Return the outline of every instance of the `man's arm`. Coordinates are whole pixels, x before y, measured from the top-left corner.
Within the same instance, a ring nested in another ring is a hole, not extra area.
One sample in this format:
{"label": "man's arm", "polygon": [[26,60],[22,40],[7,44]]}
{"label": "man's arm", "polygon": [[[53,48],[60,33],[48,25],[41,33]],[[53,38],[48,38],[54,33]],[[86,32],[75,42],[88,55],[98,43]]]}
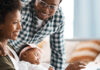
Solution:
{"label": "man's arm", "polygon": [[50,40],[51,54],[51,65],[55,67],[55,70],[64,70],[65,60],[65,56],[64,43],[64,35],[63,37],[64,27],[63,29],[64,25],[60,25],[62,26],[59,26],[58,32],[57,32],[50,36]]}
{"label": "man's arm", "polygon": [[9,57],[7,56],[0,56],[0,70],[15,70],[15,69]]}
{"label": "man's arm", "polygon": [[51,54],[51,65],[55,67],[55,70],[64,70],[63,67],[64,69],[65,59],[65,55],[64,44],[63,31],[63,26],[60,27],[61,30],[57,32],[50,36],[50,40]]}
{"label": "man's arm", "polygon": [[55,69],[56,70],[64,70],[66,55],[65,57],[64,43],[64,18],[61,8],[58,8],[57,12],[56,13],[53,17],[54,17],[54,24],[53,22],[54,26],[54,30],[55,34],[54,32],[50,37],[50,41],[51,53],[51,63],[53,67],[54,65]]}

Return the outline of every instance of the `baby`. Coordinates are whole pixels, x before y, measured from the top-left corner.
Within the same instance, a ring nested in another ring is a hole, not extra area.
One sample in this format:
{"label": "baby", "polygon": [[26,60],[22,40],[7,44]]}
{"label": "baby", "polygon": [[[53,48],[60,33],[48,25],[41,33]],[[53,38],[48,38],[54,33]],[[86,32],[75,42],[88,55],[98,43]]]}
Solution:
{"label": "baby", "polygon": [[[23,49],[20,53],[19,57],[21,61],[25,61],[37,66],[34,67],[34,70],[54,70],[54,68],[48,64],[44,63],[40,63],[41,53],[42,53],[40,49],[36,46],[32,44],[29,45],[29,46]],[[32,47],[31,48],[31,46],[32,46]]]}

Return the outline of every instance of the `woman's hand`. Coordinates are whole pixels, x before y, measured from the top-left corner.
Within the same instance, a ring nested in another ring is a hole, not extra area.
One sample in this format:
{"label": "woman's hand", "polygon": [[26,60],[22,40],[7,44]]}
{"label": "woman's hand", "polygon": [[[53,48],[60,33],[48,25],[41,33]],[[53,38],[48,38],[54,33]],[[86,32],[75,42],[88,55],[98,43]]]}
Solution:
{"label": "woman's hand", "polygon": [[80,70],[86,67],[84,67],[85,65],[85,64],[80,62],[77,62],[69,64],[67,68],[64,70]]}

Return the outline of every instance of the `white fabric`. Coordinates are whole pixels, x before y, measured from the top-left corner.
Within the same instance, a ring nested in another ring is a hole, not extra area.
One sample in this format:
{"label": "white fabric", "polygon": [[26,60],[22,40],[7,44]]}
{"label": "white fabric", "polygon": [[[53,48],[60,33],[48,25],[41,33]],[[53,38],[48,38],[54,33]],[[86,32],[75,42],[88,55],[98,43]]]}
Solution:
{"label": "white fabric", "polygon": [[13,64],[15,69],[18,70],[19,70],[19,68],[16,60],[12,57],[8,55],[10,58]]}
{"label": "white fabric", "polygon": [[80,69],[83,70],[100,70],[100,63],[92,62],[91,61],[88,65],[87,64],[85,69]]}
{"label": "white fabric", "polygon": [[100,63],[100,54],[96,57],[95,62]]}
{"label": "white fabric", "polygon": [[37,27],[41,27],[43,22],[44,21],[38,18],[37,19],[37,23],[38,21]]}
{"label": "white fabric", "polygon": [[19,64],[19,70],[48,70],[48,69],[50,65],[45,63],[39,64],[40,65],[31,64],[27,62],[23,61],[20,61]]}
{"label": "white fabric", "polygon": [[16,70],[20,70],[19,69],[18,65],[19,59],[16,53],[16,52],[9,47],[7,45],[7,47],[11,52],[14,56],[15,58],[15,59],[8,54],[8,55],[10,58]]}
{"label": "white fabric", "polygon": [[23,61],[19,61],[19,59],[15,51],[8,47],[8,48],[14,56],[15,58],[15,59],[8,54],[8,55],[13,63],[16,70],[48,70],[48,69],[50,65],[45,63],[42,63],[38,65],[32,64],[28,62]]}
{"label": "white fabric", "polygon": [[100,70],[100,54],[99,54],[94,61],[95,62],[90,62],[87,66],[86,64],[86,68],[81,70]]}

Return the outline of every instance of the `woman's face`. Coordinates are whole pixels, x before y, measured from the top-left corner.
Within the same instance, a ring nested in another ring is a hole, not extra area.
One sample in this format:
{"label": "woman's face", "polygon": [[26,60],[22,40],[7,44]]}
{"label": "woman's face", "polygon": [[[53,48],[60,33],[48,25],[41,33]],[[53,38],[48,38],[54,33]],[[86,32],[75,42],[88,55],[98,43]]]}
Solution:
{"label": "woman's face", "polygon": [[21,26],[20,22],[21,18],[20,11],[18,10],[11,12],[7,14],[5,18],[5,22],[1,24],[0,25],[0,37],[7,39],[11,39],[15,40],[17,37],[21,28]]}
{"label": "woman's face", "polygon": [[47,19],[55,14],[56,11],[59,5],[60,1],[61,0],[36,0],[35,5],[35,10],[38,17],[39,18],[43,20]]}

